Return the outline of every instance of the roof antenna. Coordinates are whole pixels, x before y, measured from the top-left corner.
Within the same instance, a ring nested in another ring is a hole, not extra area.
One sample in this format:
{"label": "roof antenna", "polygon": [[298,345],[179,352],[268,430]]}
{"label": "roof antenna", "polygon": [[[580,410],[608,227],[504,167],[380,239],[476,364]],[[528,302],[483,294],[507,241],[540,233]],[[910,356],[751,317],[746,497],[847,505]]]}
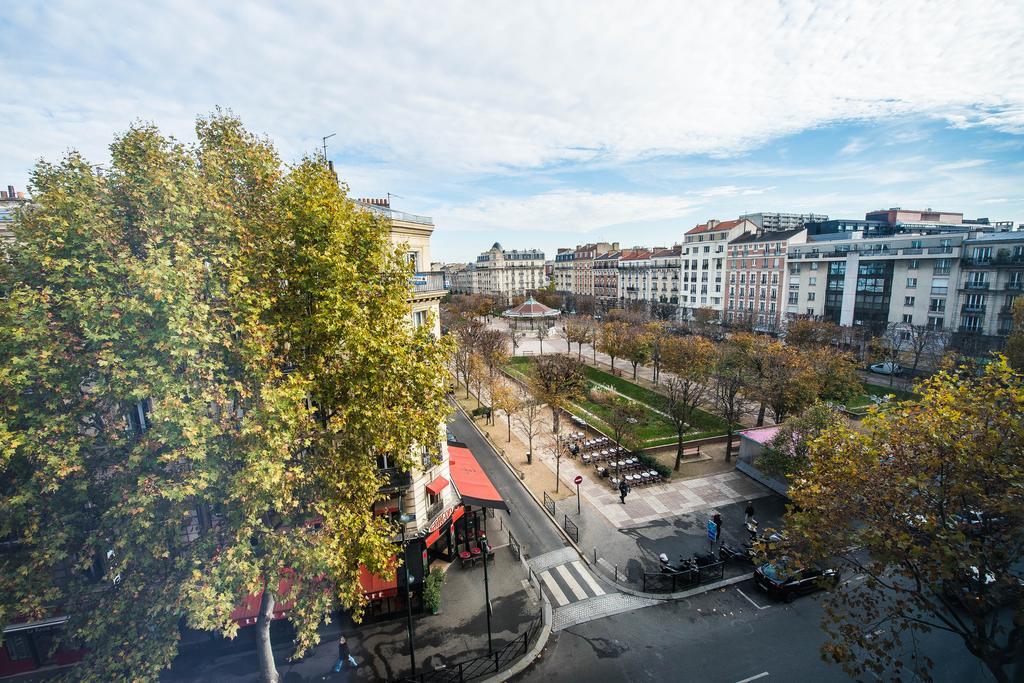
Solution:
{"label": "roof antenna", "polygon": [[322,138],[322,143],[323,153],[325,160],[327,157],[327,140],[332,137],[336,136],[336,133],[332,133],[323,137]]}

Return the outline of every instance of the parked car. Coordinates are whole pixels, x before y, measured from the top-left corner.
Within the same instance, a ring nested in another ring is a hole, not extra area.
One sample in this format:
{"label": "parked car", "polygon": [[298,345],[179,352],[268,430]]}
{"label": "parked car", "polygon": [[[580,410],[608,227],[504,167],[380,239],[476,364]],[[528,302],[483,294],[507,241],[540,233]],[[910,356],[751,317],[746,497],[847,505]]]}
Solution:
{"label": "parked car", "polygon": [[884,362],[875,364],[869,366],[869,371],[879,374],[900,376],[904,369],[898,364],[890,362]]}
{"label": "parked car", "polygon": [[790,569],[784,559],[776,562],[766,562],[755,569],[755,585],[771,597],[789,602],[798,596],[838,585],[839,573],[834,567],[814,566],[795,569]]}

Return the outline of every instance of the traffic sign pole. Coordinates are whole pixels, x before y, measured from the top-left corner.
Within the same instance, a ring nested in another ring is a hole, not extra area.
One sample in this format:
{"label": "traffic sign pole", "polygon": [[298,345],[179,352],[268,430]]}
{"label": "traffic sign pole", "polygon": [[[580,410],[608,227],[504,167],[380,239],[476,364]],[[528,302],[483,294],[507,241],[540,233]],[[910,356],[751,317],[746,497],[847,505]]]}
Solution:
{"label": "traffic sign pole", "polygon": [[578,475],[573,479],[577,489],[577,512],[579,516],[581,513],[580,490],[579,487],[583,480],[582,475]]}

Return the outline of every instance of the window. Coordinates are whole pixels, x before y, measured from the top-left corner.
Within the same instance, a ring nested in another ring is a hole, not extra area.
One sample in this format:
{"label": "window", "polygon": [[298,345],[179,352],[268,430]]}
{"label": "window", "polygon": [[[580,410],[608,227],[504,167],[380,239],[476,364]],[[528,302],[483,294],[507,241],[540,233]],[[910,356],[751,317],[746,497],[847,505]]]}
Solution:
{"label": "window", "polygon": [[915,303],[915,297],[913,296],[906,296],[904,305],[907,306],[913,306]]}
{"label": "window", "polygon": [[788,296],[788,304],[794,305],[798,303],[798,292],[790,292]]}
{"label": "window", "polygon": [[908,266],[909,269],[915,269],[913,270],[919,269],[919,260],[917,259],[911,259]]}
{"label": "window", "polygon": [[911,243],[911,248],[916,249],[918,249],[922,248],[922,241],[920,240],[913,240]]}
{"label": "window", "polygon": [[941,330],[943,327],[943,318],[939,317],[928,317],[928,329],[933,330]]}
{"label": "window", "polygon": [[413,324],[415,329],[418,329],[427,323],[427,311],[415,311],[413,314]]}
{"label": "window", "polygon": [[815,286],[816,284],[816,277],[812,276],[808,278],[808,285],[811,286]]}
{"label": "window", "polygon": [[32,656],[27,634],[12,633],[5,636],[4,643],[6,649],[10,660],[15,661],[30,659]]}
{"label": "window", "polygon": [[814,308],[809,307],[805,310],[807,310],[807,315],[809,316],[813,316],[814,314]]}
{"label": "window", "polygon": [[902,322],[906,324],[912,324],[913,320],[913,315],[911,314],[903,314],[902,318]]}
{"label": "window", "polygon": [[405,258],[406,262],[410,264],[413,268],[415,272],[419,272],[419,253],[414,251],[410,251],[405,254]]}
{"label": "window", "polygon": [[812,262],[810,265],[810,270],[818,270],[818,262]]}
{"label": "window", "polygon": [[917,286],[917,278],[907,278],[906,283],[906,287],[909,288],[916,288]]}
{"label": "window", "polygon": [[808,302],[813,301],[815,301],[816,296],[816,292],[808,292],[807,297]]}
{"label": "window", "polygon": [[932,298],[930,301],[929,312],[944,312],[945,308],[946,300],[942,298]]}

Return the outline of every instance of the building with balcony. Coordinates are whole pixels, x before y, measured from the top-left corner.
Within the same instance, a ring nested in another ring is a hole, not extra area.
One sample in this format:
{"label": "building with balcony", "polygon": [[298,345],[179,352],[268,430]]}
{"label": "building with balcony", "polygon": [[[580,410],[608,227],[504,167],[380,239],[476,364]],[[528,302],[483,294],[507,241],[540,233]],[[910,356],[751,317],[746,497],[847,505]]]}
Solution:
{"label": "building with balcony", "polygon": [[[664,304],[679,307],[680,301],[682,262],[682,256],[683,246],[678,244],[667,248],[657,248],[653,250],[650,259],[650,276],[647,297],[653,307],[658,304]],[[673,319],[678,318],[678,308],[674,312]]]}
{"label": "building with balcony", "polygon": [[572,284],[569,291],[577,296],[584,296],[595,297],[594,265],[595,259],[600,255],[612,251],[616,251],[620,249],[618,241],[612,244],[602,242],[578,245],[573,252]]}
{"label": "building with balcony", "polygon": [[570,248],[559,248],[552,265],[551,280],[554,284],[556,292],[564,294],[572,293],[573,279],[573,268],[574,250]]}
{"label": "building with balcony", "polygon": [[782,330],[785,304],[782,296],[784,279],[786,274],[787,253],[793,246],[806,242],[806,229],[800,228],[786,231],[762,231],[748,232],[728,242],[726,270],[728,277],[725,301],[725,320],[726,324],[748,326],[758,331],[775,332]]}
{"label": "building with balcony", "polygon": [[653,252],[658,248],[652,249],[636,247],[620,256],[617,269],[618,281],[618,298],[621,305],[647,303],[650,299],[651,257]]}
{"label": "building with balcony", "polygon": [[1012,307],[1016,298],[1024,293],[1024,231],[972,235],[963,242],[959,263],[959,277],[957,281],[958,304],[957,319],[959,332],[988,336],[1007,336],[1012,328]]}
{"label": "building with balcony", "polygon": [[538,250],[504,250],[497,241],[489,250],[479,255],[474,264],[476,275],[471,293],[491,295],[509,301],[514,297],[522,297],[547,285],[544,253]]}
{"label": "building with balcony", "polygon": [[721,314],[724,310],[726,270],[726,250],[728,242],[746,233],[755,233],[758,227],[752,222],[743,218],[729,221],[710,220],[685,232],[682,248],[681,269],[682,283],[680,291],[680,305],[683,309],[683,318],[690,317],[697,308],[710,308]]}
{"label": "building with balcony", "polygon": [[805,213],[760,212],[740,215],[739,219],[751,222],[758,228],[768,231],[791,230],[803,227],[810,222],[828,221],[828,216],[823,214]]}
{"label": "building with balcony", "polygon": [[921,234],[907,233],[867,238],[860,232],[817,236],[806,243],[791,245],[788,249],[788,268],[786,276],[786,311],[789,316],[810,316],[846,326],[863,325],[879,330],[891,323],[904,323],[938,329],[950,329],[956,319],[958,265],[964,234]]}
{"label": "building with balcony", "polygon": [[0,190],[0,239],[5,240],[13,240],[11,230],[17,215],[18,210],[25,206],[29,201],[25,196],[23,192],[17,192],[13,186],[8,185],[6,190]]}

